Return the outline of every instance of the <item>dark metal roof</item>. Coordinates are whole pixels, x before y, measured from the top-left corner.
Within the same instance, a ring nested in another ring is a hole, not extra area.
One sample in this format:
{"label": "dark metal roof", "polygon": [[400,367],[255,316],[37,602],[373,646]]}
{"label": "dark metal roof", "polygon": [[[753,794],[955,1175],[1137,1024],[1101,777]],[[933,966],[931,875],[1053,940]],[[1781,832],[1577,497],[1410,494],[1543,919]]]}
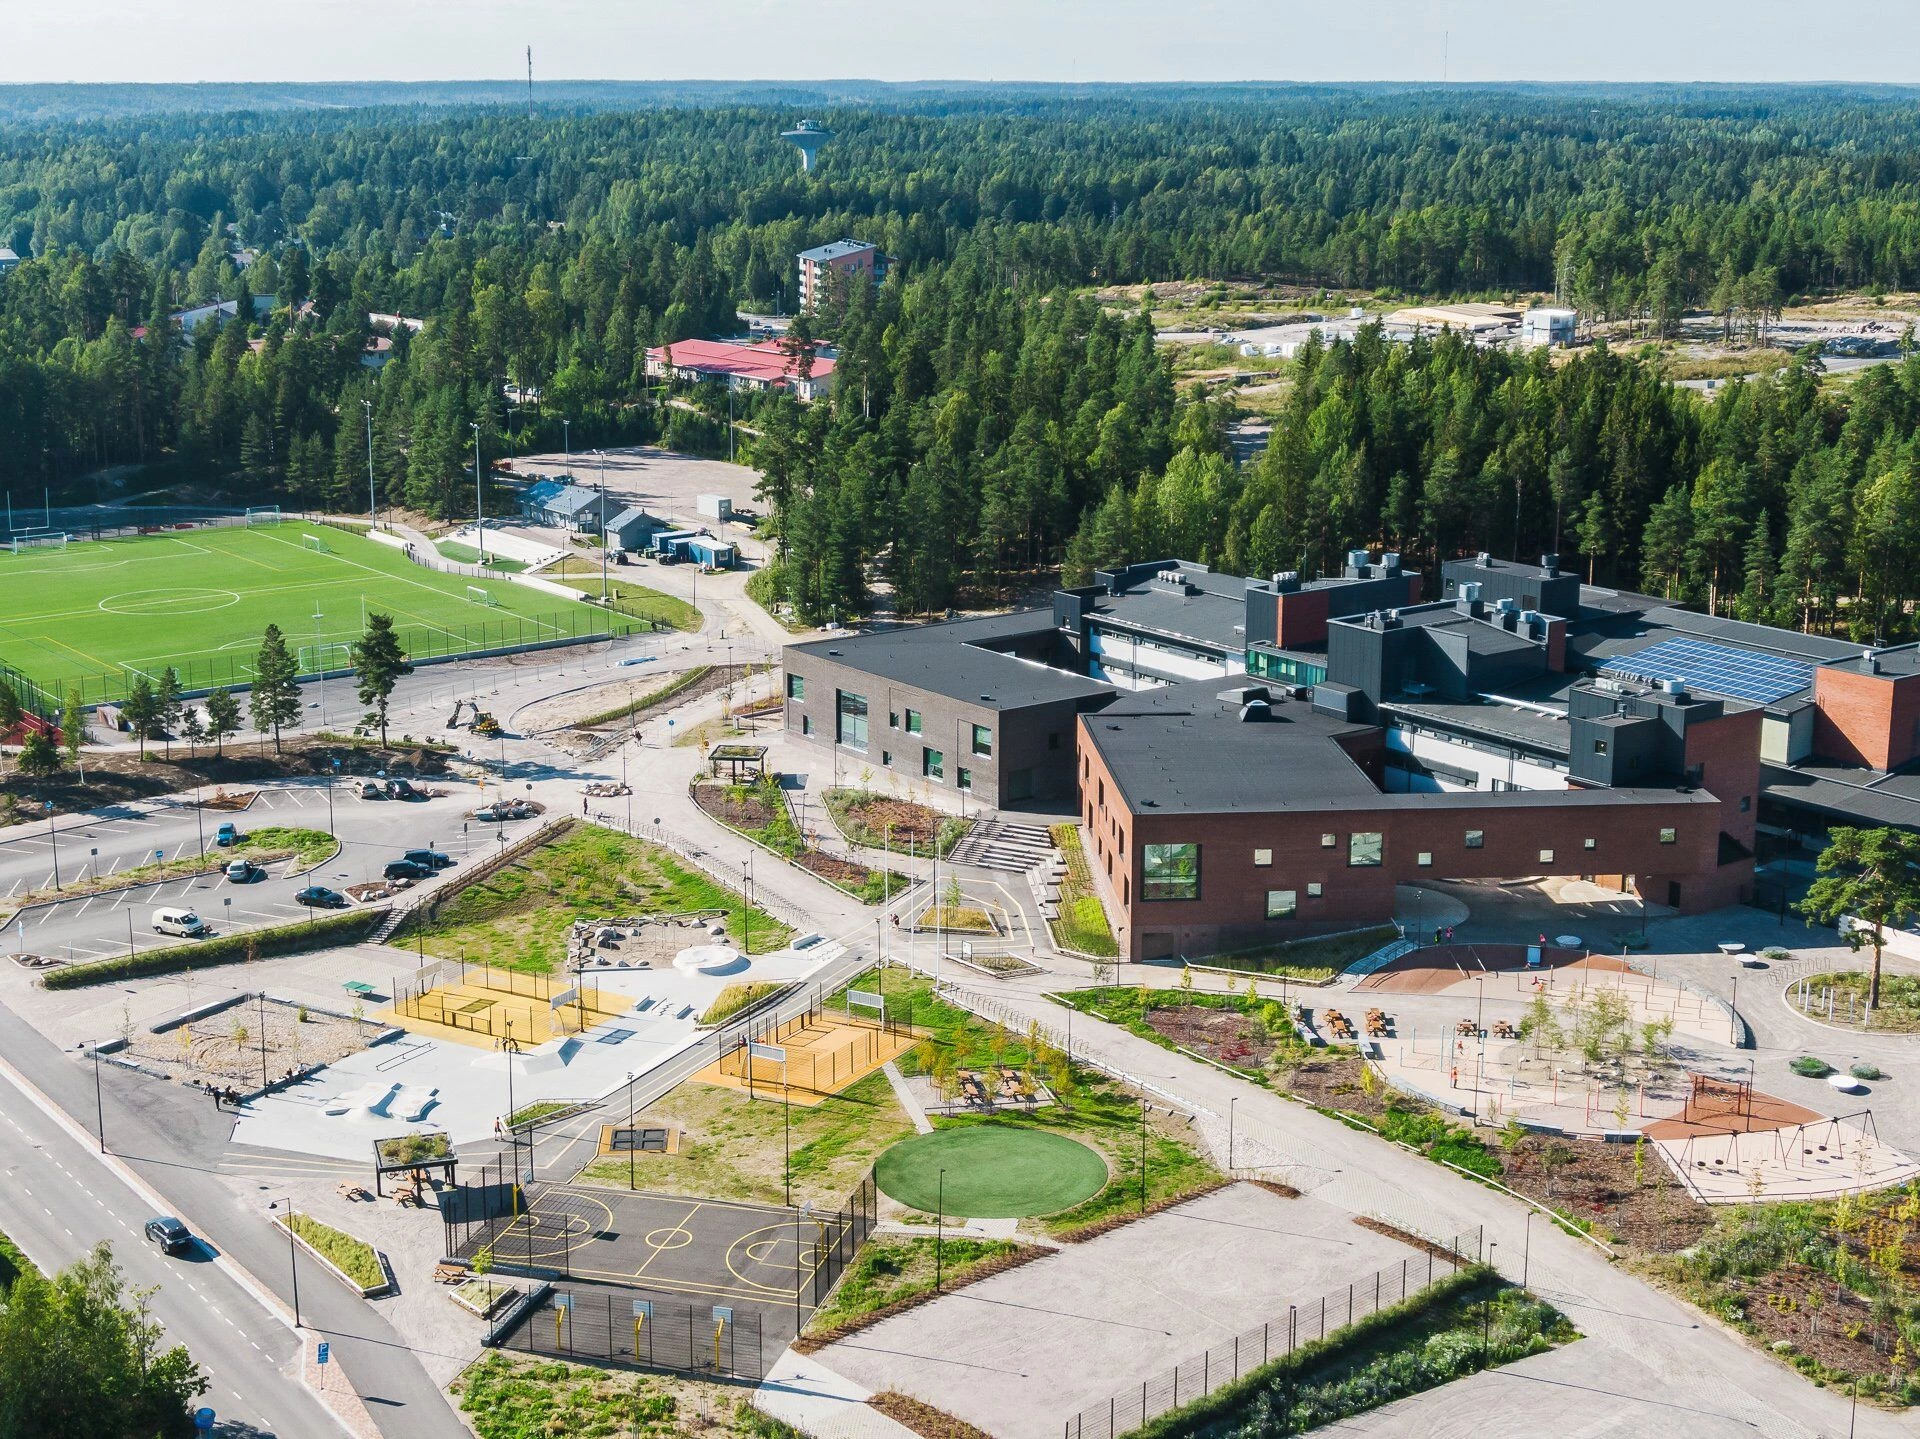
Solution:
{"label": "dark metal roof", "polygon": [[1881,771],[1806,764],[1795,768],[1765,764],[1761,766],[1762,798],[1794,808],[1808,810],[1826,819],[1867,826],[1894,826],[1920,832],[1920,775],[1888,775]]}
{"label": "dark metal roof", "polygon": [[1201,588],[1197,594],[1182,595],[1146,586],[1099,598],[1090,610],[1094,624],[1112,624],[1215,648],[1237,651],[1245,650],[1245,582],[1236,578],[1233,582],[1238,587],[1230,596],[1215,588]]}
{"label": "dark metal roof", "polygon": [[1439,730],[1481,735],[1521,745],[1563,758],[1570,753],[1570,729],[1565,715],[1549,716],[1530,709],[1492,703],[1409,703],[1394,700],[1381,708],[1410,722]]}
{"label": "dark metal roof", "polygon": [[998,616],[938,622],[788,645],[788,651],[830,659],[837,664],[899,684],[986,708],[1004,710],[1063,700],[1094,700],[1115,694],[1114,687],[1074,673],[1003,653],[993,646],[1054,633],[1052,611],[1036,609]]}

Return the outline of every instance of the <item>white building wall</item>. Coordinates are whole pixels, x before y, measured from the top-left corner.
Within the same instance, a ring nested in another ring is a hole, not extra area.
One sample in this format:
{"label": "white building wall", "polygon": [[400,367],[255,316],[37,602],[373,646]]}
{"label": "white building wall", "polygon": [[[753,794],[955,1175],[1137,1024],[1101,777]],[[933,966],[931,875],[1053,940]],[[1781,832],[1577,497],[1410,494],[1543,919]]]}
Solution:
{"label": "white building wall", "polygon": [[1387,730],[1386,743],[1388,750],[1407,754],[1426,765],[1455,774],[1472,777],[1472,783],[1440,777],[1413,775],[1389,766],[1386,771],[1388,789],[1424,791],[1463,792],[1468,790],[1491,791],[1498,788],[1556,791],[1567,789],[1567,771],[1545,761],[1492,752],[1459,740],[1428,733],[1411,734],[1397,727]]}

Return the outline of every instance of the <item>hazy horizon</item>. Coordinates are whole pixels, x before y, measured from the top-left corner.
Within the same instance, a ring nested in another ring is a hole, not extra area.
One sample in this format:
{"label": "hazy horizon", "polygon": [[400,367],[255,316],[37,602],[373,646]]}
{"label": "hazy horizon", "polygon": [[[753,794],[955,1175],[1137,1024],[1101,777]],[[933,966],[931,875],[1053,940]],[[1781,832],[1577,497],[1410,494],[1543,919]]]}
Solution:
{"label": "hazy horizon", "polygon": [[280,1],[248,15],[242,27],[183,0],[68,0],[15,29],[0,56],[0,84],[99,83],[319,83],[524,80],[525,46],[533,45],[537,79],[553,81],[914,82],[1579,82],[1912,84],[1920,11],[1910,0],[1834,0],[1818,12],[1818,44],[1806,7],[1783,0],[1623,0],[1605,7],[1550,0],[1359,0],[1331,12],[1281,0],[1262,5],[1221,0],[980,0],[966,9],[905,9],[879,0],[711,0],[699,7],[646,6],[602,0],[549,0],[534,14],[519,0],[353,0],[324,9]]}

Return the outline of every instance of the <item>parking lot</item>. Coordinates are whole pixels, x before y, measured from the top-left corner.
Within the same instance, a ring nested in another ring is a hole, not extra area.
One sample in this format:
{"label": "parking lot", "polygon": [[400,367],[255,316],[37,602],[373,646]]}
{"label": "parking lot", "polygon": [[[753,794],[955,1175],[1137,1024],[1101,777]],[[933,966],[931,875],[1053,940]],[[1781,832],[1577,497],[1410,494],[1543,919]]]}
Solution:
{"label": "parking lot", "polygon": [[361,798],[358,782],[318,783],[263,788],[242,812],[173,805],[67,821],[48,833],[21,835],[0,844],[0,905],[7,897],[53,886],[56,852],[61,885],[70,886],[162,858],[171,861],[206,853],[210,867],[224,863],[215,838],[220,823],[233,822],[244,832],[277,825],[331,831],[341,840],[338,853],[313,868],[291,859],[271,863],[251,882],[235,883],[216,871],[183,876],[25,908],[7,929],[3,947],[8,954],[33,953],[77,963],[182,942],[152,929],[151,912],[160,907],[191,908],[217,933],[288,924],[314,914],[293,897],[309,883],[338,890],[379,880],[386,864],[410,849],[438,848],[456,861],[493,848],[516,827],[491,825],[470,818],[481,792],[459,783],[439,797],[414,802]]}

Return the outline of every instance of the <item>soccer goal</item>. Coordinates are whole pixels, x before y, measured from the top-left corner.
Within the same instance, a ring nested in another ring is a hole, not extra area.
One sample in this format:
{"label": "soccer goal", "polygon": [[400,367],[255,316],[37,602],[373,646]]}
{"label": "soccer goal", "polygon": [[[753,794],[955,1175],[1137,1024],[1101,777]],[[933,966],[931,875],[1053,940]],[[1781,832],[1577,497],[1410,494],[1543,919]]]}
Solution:
{"label": "soccer goal", "polygon": [[330,547],[321,536],[303,532],[302,541],[304,547],[312,551],[320,553],[330,552]]}
{"label": "soccer goal", "polygon": [[70,535],[63,532],[25,535],[14,538],[10,543],[11,551],[17,555],[33,549],[59,548],[64,549],[69,543]]}
{"label": "soccer goal", "polygon": [[250,527],[260,525],[278,525],[282,520],[281,510],[278,505],[250,507],[245,512],[246,524]]}
{"label": "soccer goal", "polygon": [[499,607],[500,601],[481,586],[466,586],[466,596],[469,601],[488,607]]}
{"label": "soccer goal", "polygon": [[298,653],[299,672],[308,675],[352,668],[352,646],[348,643],[326,643],[300,646]]}

